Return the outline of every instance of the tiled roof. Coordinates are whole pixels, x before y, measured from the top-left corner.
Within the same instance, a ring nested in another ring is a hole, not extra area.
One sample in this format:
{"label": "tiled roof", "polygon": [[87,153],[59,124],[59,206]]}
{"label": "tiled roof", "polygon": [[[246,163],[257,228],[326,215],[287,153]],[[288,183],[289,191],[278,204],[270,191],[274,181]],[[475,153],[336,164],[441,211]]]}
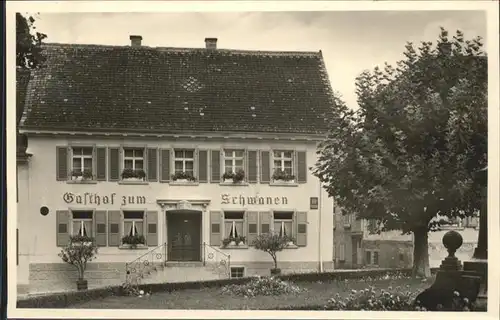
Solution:
{"label": "tiled roof", "polygon": [[206,131],[296,133],[312,134],[325,132],[326,126],[323,114],[329,111],[331,104],[331,89],[321,52],[279,52],[162,48],[119,46],[45,44],[46,67],[33,71],[26,98],[25,114],[21,122],[23,129],[61,130],[112,131],[137,131],[165,133]]}

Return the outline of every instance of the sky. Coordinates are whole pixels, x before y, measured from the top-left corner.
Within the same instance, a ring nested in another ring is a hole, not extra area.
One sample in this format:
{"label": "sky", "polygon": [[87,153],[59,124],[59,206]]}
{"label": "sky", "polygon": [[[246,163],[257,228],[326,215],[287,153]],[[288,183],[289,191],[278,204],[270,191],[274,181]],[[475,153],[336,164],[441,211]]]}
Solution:
{"label": "sky", "polygon": [[143,45],[155,47],[205,47],[204,38],[209,37],[218,38],[218,47],[226,49],[278,51],[322,51],[333,90],[339,93],[350,108],[357,108],[355,89],[355,78],[365,70],[372,70],[377,66],[383,67],[385,62],[392,64],[403,58],[405,44],[409,41],[418,44],[422,41],[435,41],[439,34],[441,26],[454,34],[457,29],[463,31],[467,39],[479,36],[487,39],[485,12],[475,11],[328,11],[303,12],[233,12],[209,13],[205,12],[163,13],[39,13],[35,24],[38,31],[49,35],[45,42],[115,45],[130,45],[129,36],[133,34],[143,36]]}

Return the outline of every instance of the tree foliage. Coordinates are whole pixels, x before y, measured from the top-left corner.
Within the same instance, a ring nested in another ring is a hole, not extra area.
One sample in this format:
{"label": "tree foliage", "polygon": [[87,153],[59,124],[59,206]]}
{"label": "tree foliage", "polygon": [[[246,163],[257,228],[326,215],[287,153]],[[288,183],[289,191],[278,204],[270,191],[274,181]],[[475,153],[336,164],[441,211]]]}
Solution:
{"label": "tree foliage", "polygon": [[35,20],[34,16],[28,16],[27,18],[20,13],[16,13],[16,63],[17,67],[29,69],[37,68],[41,66],[45,60],[45,59],[42,53],[41,45],[43,40],[47,38],[47,35],[36,31]]}
{"label": "tree foliage", "polygon": [[78,272],[78,279],[83,281],[84,277],[84,273],[87,267],[87,263],[93,260],[98,253],[98,249],[93,238],[81,236],[74,236],[70,238],[70,241],[67,246],[62,249],[59,255],[63,261],[71,265],[75,266]]}
{"label": "tree foliage", "polygon": [[378,220],[379,231],[392,230],[401,230],[405,233],[413,232],[415,237],[414,262],[414,272],[429,274],[427,270],[419,270],[428,265],[427,244],[427,233],[432,226],[431,220],[437,215],[451,217],[469,216],[480,209],[481,190],[485,183],[484,179],[478,179],[475,173],[487,165],[487,61],[481,38],[465,41],[463,33],[459,31],[450,39],[446,30],[442,29],[435,46],[430,42],[422,42],[417,49],[411,42],[407,44],[403,59],[393,66],[386,63],[385,67],[363,72],[356,80],[359,109],[355,111],[348,108],[340,98],[335,97],[332,111],[328,116],[330,123],[330,131],[327,138],[318,148],[319,159],[314,172],[324,184],[327,191],[343,209],[343,213],[354,212],[360,218]]}
{"label": "tree foliage", "polygon": [[286,248],[293,239],[287,236],[282,236],[277,233],[270,232],[268,233],[264,233],[259,235],[254,241],[252,245],[257,249],[268,253],[272,257],[274,264],[274,268],[277,269],[277,253],[281,251]]}

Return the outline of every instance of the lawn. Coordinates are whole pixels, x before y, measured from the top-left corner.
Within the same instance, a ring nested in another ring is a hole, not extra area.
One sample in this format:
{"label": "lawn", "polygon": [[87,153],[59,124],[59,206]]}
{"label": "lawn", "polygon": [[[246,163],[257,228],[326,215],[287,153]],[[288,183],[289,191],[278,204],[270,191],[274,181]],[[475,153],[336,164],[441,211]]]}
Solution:
{"label": "lawn", "polygon": [[413,292],[419,292],[433,284],[433,279],[429,279],[425,282],[415,279],[402,278],[404,279],[370,280],[356,279],[340,281],[320,282],[295,282],[296,285],[306,290],[300,293],[275,296],[259,296],[248,298],[223,294],[221,288],[192,289],[176,291],[169,293],[155,293],[151,295],[139,297],[129,296],[113,296],[95,301],[91,301],[70,306],[70,308],[111,309],[201,309],[224,310],[240,310],[249,309],[253,310],[264,309],[270,310],[290,306],[296,306],[324,304],[338,293],[342,296],[348,296],[351,291],[365,289],[370,285],[380,289],[386,289],[390,287],[406,287]]}

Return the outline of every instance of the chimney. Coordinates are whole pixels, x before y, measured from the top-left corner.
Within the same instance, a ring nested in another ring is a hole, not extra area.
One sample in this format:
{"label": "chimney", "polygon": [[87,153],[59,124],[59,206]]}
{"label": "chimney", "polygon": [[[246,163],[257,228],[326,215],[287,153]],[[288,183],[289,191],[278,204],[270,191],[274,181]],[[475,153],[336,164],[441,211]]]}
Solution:
{"label": "chimney", "polygon": [[142,36],[138,35],[130,35],[131,45],[133,47],[139,47],[141,46]]}
{"label": "chimney", "polygon": [[207,49],[217,49],[217,38],[205,38],[206,48]]}

